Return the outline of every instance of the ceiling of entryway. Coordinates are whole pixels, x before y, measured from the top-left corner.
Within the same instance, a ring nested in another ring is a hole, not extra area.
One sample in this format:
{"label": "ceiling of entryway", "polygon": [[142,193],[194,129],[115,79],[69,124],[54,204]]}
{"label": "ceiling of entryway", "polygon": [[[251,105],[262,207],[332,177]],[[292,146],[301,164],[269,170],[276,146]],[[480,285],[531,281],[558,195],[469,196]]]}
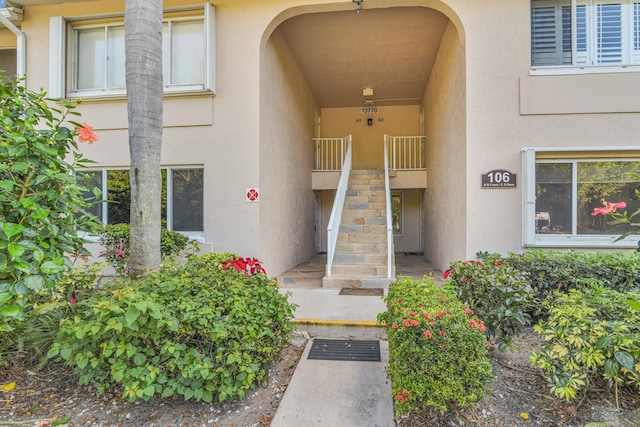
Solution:
{"label": "ceiling of entryway", "polygon": [[[339,107],[364,106],[365,98],[374,99],[374,105],[402,105],[419,104],[437,55],[448,18],[435,10],[419,7],[399,7],[384,9],[364,9],[359,15],[354,11],[305,14],[287,20],[280,26],[290,47],[302,68],[311,87],[321,107]],[[374,95],[370,97],[363,96],[363,88],[374,88]]]}

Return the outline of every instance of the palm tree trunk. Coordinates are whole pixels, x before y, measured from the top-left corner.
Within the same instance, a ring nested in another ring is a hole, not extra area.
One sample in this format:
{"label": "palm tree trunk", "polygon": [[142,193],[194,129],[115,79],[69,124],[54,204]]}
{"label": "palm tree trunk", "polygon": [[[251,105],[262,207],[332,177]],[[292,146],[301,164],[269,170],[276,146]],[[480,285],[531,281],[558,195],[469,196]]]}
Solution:
{"label": "palm tree trunk", "polygon": [[131,168],[130,178],[131,188],[131,209],[130,264],[132,277],[136,277],[150,270],[157,269],[160,264],[161,211],[161,182],[160,159],[163,127],[162,120],[163,97],[162,60],[162,0],[125,0],[125,33],[126,77]]}

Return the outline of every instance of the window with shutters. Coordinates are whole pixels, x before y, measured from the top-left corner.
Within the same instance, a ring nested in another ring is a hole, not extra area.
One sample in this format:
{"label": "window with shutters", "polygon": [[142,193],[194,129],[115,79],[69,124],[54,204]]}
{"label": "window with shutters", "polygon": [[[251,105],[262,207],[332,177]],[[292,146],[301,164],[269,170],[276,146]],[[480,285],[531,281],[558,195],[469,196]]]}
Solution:
{"label": "window with shutters", "polygon": [[531,0],[531,67],[563,67],[618,66],[640,65],[640,1],[636,0]]}

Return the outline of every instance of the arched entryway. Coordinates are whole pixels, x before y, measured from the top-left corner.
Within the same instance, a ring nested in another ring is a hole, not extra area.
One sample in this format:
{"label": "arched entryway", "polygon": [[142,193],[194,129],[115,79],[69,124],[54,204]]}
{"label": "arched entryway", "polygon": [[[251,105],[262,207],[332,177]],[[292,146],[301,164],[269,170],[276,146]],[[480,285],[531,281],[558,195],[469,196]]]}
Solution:
{"label": "arched entryway", "polygon": [[[452,239],[449,229],[464,230],[465,104],[465,43],[460,20],[443,1],[411,2],[411,6],[395,1],[392,7],[374,8],[365,3],[365,9],[359,14],[343,5],[324,6],[309,5],[286,10],[274,20],[265,34],[261,55],[260,80],[260,183],[262,194],[273,195],[260,205],[260,228],[261,248],[273,247],[279,251],[277,265],[290,266],[314,253],[318,247],[316,230],[325,226],[332,197],[332,188],[315,188],[312,177],[314,151],[313,138],[353,135],[354,169],[381,169],[384,134],[424,136],[423,161],[429,180],[420,186],[398,182],[394,191],[404,197],[402,216],[412,223],[396,236],[396,244],[408,251],[420,251],[437,262],[437,252],[458,250],[465,236],[458,236],[459,244]],[[457,201],[459,212],[456,217],[442,215],[435,206],[443,199]],[[402,239],[411,242],[402,247]]]}

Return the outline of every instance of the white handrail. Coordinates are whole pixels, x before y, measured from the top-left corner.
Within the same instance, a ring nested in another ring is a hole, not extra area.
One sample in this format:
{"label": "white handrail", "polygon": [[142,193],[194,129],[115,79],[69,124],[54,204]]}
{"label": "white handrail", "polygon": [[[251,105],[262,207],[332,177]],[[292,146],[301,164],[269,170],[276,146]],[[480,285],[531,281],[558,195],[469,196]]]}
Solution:
{"label": "white handrail", "polygon": [[344,203],[348,186],[349,177],[352,165],[352,152],[351,135],[344,138],[347,146],[344,161],[341,168],[342,170],[337,188],[333,206],[327,229],[328,240],[327,245],[327,261],[326,276],[330,278],[331,274],[332,266],[341,220]]}
{"label": "white handrail", "polygon": [[389,140],[388,135],[384,134],[384,168],[385,176],[386,210],[387,241],[387,278],[392,278],[392,267],[393,245],[393,233],[391,209],[391,201],[389,175]]}

